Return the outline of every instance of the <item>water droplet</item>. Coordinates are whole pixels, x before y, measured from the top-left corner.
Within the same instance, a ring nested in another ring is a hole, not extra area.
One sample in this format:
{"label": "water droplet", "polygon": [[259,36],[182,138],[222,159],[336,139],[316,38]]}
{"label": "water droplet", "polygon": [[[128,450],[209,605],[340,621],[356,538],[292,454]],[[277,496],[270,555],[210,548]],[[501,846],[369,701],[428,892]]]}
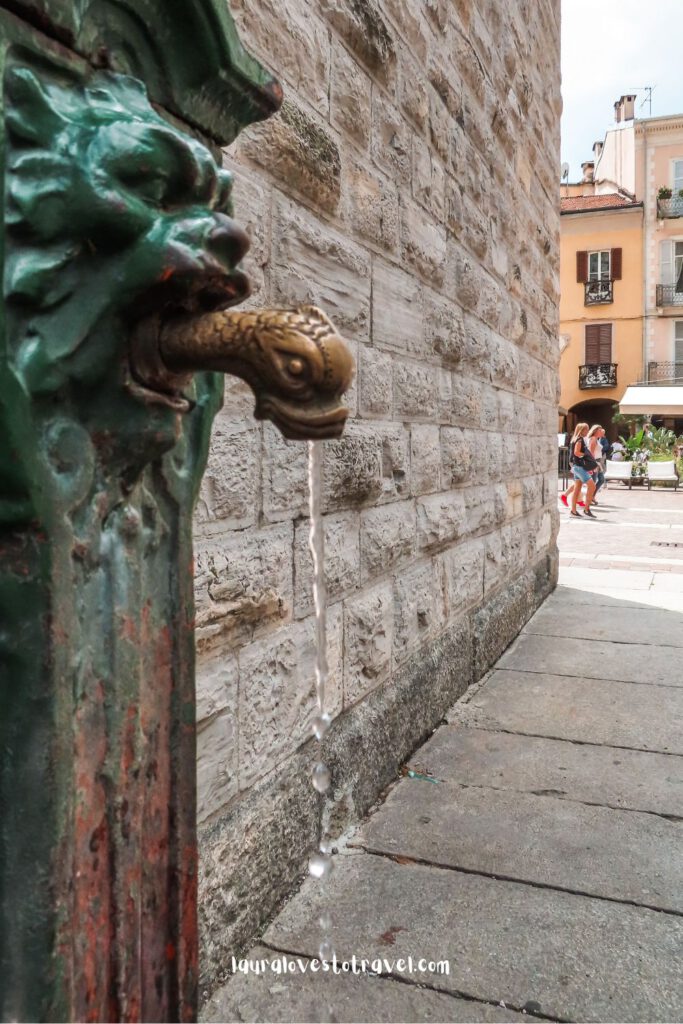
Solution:
{"label": "water droplet", "polygon": [[327,854],[317,853],[309,859],[309,873],[312,877],[323,880],[327,879],[330,874],[332,866],[331,858]]}
{"label": "water droplet", "polygon": [[321,794],[326,792],[330,786],[331,778],[329,768],[321,762],[315,765],[312,774],[313,787]]}
{"label": "water droplet", "polygon": [[323,933],[327,933],[331,930],[332,924],[331,915],[327,912],[322,912],[318,920],[319,926]]}
{"label": "water droplet", "polygon": [[314,736],[319,742],[326,735],[331,723],[331,717],[326,711],[314,718],[312,725]]}
{"label": "water droplet", "polygon": [[320,960],[330,961],[334,955],[334,949],[330,939],[324,939],[320,944],[318,952]]}

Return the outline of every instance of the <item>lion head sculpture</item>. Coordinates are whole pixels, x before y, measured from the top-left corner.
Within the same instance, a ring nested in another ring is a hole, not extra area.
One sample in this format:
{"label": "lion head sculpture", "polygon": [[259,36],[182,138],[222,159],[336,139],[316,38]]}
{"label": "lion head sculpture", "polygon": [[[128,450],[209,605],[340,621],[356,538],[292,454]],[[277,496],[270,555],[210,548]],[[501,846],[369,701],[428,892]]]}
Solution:
{"label": "lion head sculpture", "polygon": [[122,353],[92,343],[92,333],[107,321],[139,315],[146,303],[173,304],[184,311],[222,308],[248,295],[246,276],[235,269],[249,245],[246,236],[231,218],[231,175],[218,167],[207,147],[177,130],[155,112],[140,81],[124,76],[99,71],[86,83],[44,84],[29,67],[11,68],[6,87],[10,102],[7,123],[10,140],[6,223],[11,239],[5,271],[5,297],[14,322],[10,344],[12,364],[30,394],[52,393],[69,381],[91,382],[103,376]]}

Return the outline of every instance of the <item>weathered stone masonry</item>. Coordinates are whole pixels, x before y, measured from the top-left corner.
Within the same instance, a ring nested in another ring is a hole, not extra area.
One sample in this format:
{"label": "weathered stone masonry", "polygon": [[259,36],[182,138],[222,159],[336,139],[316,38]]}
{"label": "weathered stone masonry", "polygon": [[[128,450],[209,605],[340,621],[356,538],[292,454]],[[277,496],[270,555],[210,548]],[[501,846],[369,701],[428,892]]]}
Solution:
{"label": "weathered stone masonry", "polygon": [[[247,262],[257,305],[321,304],[356,349],[358,376],[350,399],[353,415],[344,440],[326,445],[324,477],[330,610],[330,701],[337,718],[326,753],[334,771],[333,830],[362,815],[453,700],[497,658],[555,581],[558,232],[555,189],[559,154],[559,0],[233,0],[232,8],[245,44],[282,78],[287,99],[280,116],[246,133],[225,160],[236,173],[235,211],[254,239]],[[310,561],[306,545],[306,445],[284,442],[274,428],[254,422],[248,392],[230,379],[196,520],[197,635],[199,656],[199,788],[204,989],[221,979],[231,954],[250,939],[300,877],[315,831],[315,800],[309,780],[313,694]]]}

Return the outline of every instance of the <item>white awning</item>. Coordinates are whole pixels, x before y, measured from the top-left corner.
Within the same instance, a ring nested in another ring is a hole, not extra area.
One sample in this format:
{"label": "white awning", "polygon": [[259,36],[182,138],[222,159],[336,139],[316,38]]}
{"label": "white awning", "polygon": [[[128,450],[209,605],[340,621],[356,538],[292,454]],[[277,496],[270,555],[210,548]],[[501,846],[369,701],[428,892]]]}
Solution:
{"label": "white awning", "polygon": [[628,387],[619,404],[620,413],[628,414],[663,415],[672,416],[683,416],[683,385],[672,386],[633,385]]}

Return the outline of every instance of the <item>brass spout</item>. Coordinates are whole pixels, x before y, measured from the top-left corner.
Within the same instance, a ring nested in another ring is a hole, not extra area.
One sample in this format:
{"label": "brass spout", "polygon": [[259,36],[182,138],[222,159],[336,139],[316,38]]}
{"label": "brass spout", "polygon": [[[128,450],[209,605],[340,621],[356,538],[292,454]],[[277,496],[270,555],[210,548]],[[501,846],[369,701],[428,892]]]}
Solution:
{"label": "brass spout", "polygon": [[226,311],[197,315],[183,315],[164,321],[152,317],[138,327],[133,343],[132,359],[134,375],[145,385],[165,392],[169,401],[178,403],[178,391],[187,381],[189,374],[199,371],[215,371],[232,374],[246,381],[256,395],[255,417],[269,419],[290,439],[319,439],[340,437],[349,411],[340,401],[353,380],[354,364],[350,351],[325,314],[313,305],[294,309],[246,311]]}

